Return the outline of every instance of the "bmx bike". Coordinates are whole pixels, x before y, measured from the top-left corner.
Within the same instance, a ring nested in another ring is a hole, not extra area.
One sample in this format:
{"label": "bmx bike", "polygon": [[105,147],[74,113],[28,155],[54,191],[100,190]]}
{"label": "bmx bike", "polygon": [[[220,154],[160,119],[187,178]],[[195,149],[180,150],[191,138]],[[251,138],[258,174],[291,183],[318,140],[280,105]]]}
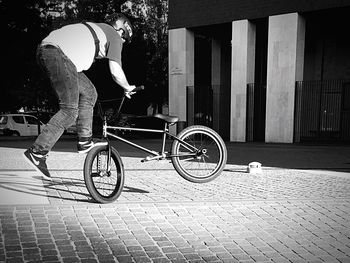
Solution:
{"label": "bmx bike", "polygon": [[[149,154],[149,155],[140,161],[145,162],[159,160],[171,160],[173,166],[177,173],[185,179],[194,183],[203,183],[208,182],[218,177],[224,169],[227,159],[227,150],[224,142],[220,136],[213,130],[205,126],[197,125],[190,126],[184,129],[177,135],[172,135],[169,131],[169,126],[176,124],[179,118],[156,113],[153,117],[160,119],[164,124],[164,129],[148,129],[132,127],[116,126],[108,125],[106,117],[102,110],[101,103],[98,102],[99,110],[102,120],[102,140],[106,142],[104,145],[96,146],[89,151],[85,159],[84,166],[84,180],[89,193],[96,202],[103,203],[109,203],[115,201],[120,195],[123,189],[125,175],[123,163],[120,154],[110,143],[109,137],[114,138]],[[161,148],[160,152],[146,148],[125,138],[121,137],[116,131],[130,131],[154,133],[162,134]],[[125,94],[121,100],[119,107],[115,115],[120,116],[121,111],[125,98]],[[166,151],[166,140],[172,140],[170,153]],[[142,90],[143,86],[134,89],[135,92]]]}

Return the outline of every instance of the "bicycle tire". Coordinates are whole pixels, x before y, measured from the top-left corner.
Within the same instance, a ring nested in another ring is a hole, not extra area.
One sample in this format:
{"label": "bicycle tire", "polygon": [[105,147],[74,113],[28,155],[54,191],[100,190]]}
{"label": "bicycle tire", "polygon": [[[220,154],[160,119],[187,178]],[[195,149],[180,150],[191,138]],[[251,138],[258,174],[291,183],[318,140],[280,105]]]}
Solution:
{"label": "bicycle tire", "polygon": [[[90,150],[87,155],[85,159],[84,166],[84,179],[87,189],[91,196],[96,202],[101,203],[110,203],[115,201],[120,195],[123,189],[124,183],[124,169],[122,161],[120,156],[117,150],[112,147],[111,152],[111,175],[107,175],[106,171],[108,155],[108,146],[97,146]],[[105,180],[106,182],[101,181]]]}
{"label": "bicycle tire", "polygon": [[[174,140],[172,146],[172,163],[178,174],[188,181],[196,183],[205,183],[213,180],[221,174],[227,162],[227,151],[226,146],[220,135],[213,130],[205,126],[197,125],[193,125],[182,130],[178,135],[178,139],[182,140],[195,147],[198,149],[196,156],[188,157],[189,150],[180,140]],[[194,154],[195,150],[190,152]]]}

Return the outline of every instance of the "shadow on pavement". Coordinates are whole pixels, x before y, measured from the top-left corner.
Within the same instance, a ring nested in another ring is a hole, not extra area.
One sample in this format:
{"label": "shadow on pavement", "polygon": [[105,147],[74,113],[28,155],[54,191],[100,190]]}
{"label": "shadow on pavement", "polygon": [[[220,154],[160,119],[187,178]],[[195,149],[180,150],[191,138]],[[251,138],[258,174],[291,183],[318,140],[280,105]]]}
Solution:
{"label": "shadow on pavement", "polygon": [[[95,203],[91,198],[90,194],[87,192],[86,187],[84,180],[73,178],[55,177],[51,179],[53,180],[44,179],[40,176],[34,176],[30,177],[35,180],[33,181],[13,180],[10,178],[19,177],[15,174],[7,173],[1,173],[0,182],[0,189],[7,190],[14,192],[25,194],[27,195],[27,198],[39,197],[51,199],[58,199],[68,201],[80,202]],[[141,189],[127,186],[124,186],[123,192],[144,194],[149,192]],[[9,195],[8,198],[12,198]]]}
{"label": "shadow on pavement", "polygon": [[350,145],[316,145],[294,144],[276,144],[254,143],[227,143],[228,155],[228,164],[247,165],[251,162],[256,161],[261,163],[265,167],[312,170],[327,170],[341,172],[350,172]]}
{"label": "shadow on pavement", "polygon": [[[263,167],[268,167],[294,169],[327,170],[342,172],[350,172],[350,145],[332,144],[291,144],[257,143],[244,143],[226,142],[228,154],[227,164],[236,165],[242,165],[246,166],[251,162],[256,161],[261,163]],[[122,157],[135,157],[142,158],[148,155],[147,154],[122,142],[112,140],[112,145],[118,150]],[[0,137],[0,147],[23,148],[28,148],[33,143],[35,138],[23,138],[16,140],[11,137]],[[73,136],[63,136],[57,143],[52,151],[76,152],[76,138]],[[161,151],[161,139],[135,139],[134,141],[146,147],[156,151]],[[169,141],[166,146],[166,150],[170,151],[171,145]]]}
{"label": "shadow on pavement", "polygon": [[[88,199],[91,197],[87,194],[82,192],[75,191],[71,189],[67,188],[68,186],[81,187],[85,187],[84,181],[79,180],[75,180],[70,178],[69,180],[58,180],[55,177],[52,181],[50,180],[44,179],[40,176],[32,176],[31,178],[35,180],[35,181],[14,180],[10,180],[9,178],[18,177],[14,174],[8,174],[1,173],[0,184],[0,189],[9,190],[9,191],[24,194],[29,198],[36,198],[40,197],[44,198],[61,199],[72,201],[87,202],[92,202]],[[67,192],[70,195],[66,195]],[[7,197],[11,199],[11,196]]]}

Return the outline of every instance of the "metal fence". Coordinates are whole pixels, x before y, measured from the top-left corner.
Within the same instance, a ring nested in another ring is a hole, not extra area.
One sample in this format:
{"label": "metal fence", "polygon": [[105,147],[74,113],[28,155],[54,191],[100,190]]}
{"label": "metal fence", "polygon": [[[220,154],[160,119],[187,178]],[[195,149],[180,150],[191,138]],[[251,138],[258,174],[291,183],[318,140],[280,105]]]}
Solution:
{"label": "metal fence", "polygon": [[[296,81],[295,100],[294,131],[294,142],[320,141],[335,142],[350,142],[350,80],[325,80],[321,81]],[[220,107],[216,106],[212,107],[215,100],[215,105],[220,104],[215,98],[219,95],[213,93],[213,86],[189,86],[187,89],[187,117],[188,125],[196,124],[200,124],[212,127],[221,125],[215,124],[215,120],[222,117]],[[246,141],[265,141],[266,100],[266,84],[252,83],[247,84],[247,102]]]}
{"label": "metal fence", "polygon": [[213,126],[213,91],[212,86],[208,85],[198,85],[194,86],[187,86],[187,119],[188,125],[192,125],[196,124],[211,127]]}
{"label": "metal fence", "polygon": [[300,81],[296,82],[295,105],[294,142],[312,141],[350,141],[350,80],[324,80],[322,81]]}
{"label": "metal fence", "polygon": [[265,130],[266,108],[266,84],[254,83],[248,83],[247,86],[246,122],[246,141],[265,141]]}

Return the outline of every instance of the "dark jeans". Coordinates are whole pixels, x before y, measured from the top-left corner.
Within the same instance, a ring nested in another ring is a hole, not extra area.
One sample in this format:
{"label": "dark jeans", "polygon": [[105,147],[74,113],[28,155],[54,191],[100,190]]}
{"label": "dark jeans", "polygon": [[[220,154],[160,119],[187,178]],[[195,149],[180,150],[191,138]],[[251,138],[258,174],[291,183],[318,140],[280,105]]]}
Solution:
{"label": "dark jeans", "polygon": [[66,129],[76,122],[77,126],[78,138],[92,136],[92,128],[93,108],[97,98],[97,93],[95,88],[91,81],[87,78],[85,74],[81,72],[77,72],[76,67],[60,49],[50,45],[39,46],[37,50],[37,60],[39,65],[50,80],[51,84],[57,95],[60,110],[53,116],[37,138],[33,146],[34,149],[40,151],[50,151],[51,149]]}

